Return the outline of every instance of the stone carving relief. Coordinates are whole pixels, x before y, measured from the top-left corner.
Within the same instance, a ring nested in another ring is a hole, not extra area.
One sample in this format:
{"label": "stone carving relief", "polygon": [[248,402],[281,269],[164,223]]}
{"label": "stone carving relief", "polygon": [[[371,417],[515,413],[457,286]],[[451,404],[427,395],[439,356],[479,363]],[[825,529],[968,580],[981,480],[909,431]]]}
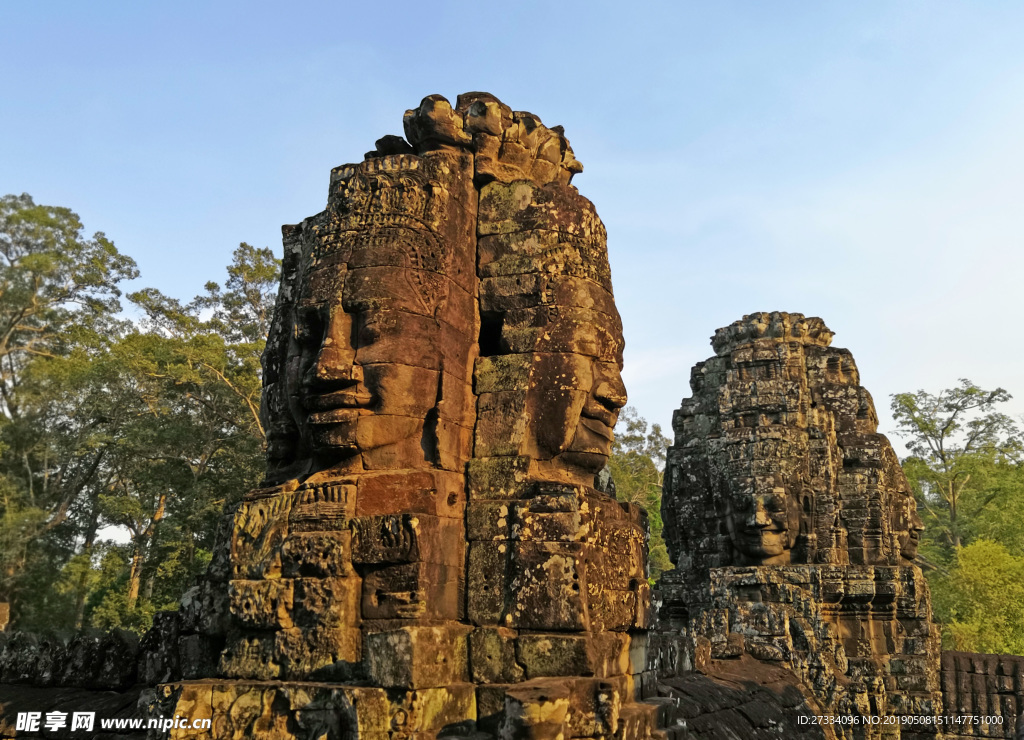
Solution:
{"label": "stone carving relief", "polygon": [[666,477],[666,530],[670,551],[680,558],[681,568],[699,570],[719,566],[810,563],[899,565],[912,563],[921,526],[908,482],[887,439],[877,432],[878,421],[870,395],[859,383],[859,374],[849,351],[830,347],[832,334],[820,319],[778,312],[751,315],[715,333],[712,343],[717,356],[694,367],[691,380],[694,397],[685,400],[673,420],[677,435]]}

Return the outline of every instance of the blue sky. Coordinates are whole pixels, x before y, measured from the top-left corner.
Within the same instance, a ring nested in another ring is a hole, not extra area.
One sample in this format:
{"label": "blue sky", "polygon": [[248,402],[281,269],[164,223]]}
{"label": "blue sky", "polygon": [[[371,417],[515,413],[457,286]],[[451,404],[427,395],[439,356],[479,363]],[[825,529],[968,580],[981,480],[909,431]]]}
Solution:
{"label": "blue sky", "polygon": [[1024,272],[1024,45],[1024,5],[1013,2],[706,2],[694,3],[291,3],[7,3],[0,11],[0,192],[30,192],[37,202],[70,207],[81,215],[88,231],[102,230],[140,263],[142,284],[187,299],[222,272],[239,241],[280,248],[280,227],[323,209],[330,167],[360,158],[385,133],[401,133],[401,114],[427,94],[486,90],[552,124],[562,124],[586,170],[574,183],[594,201],[607,225],[614,284],[627,339],[625,379],[639,413],[666,426],[688,387],[689,367],[709,356],[712,331],[754,310],[786,310],[821,316],[836,333],[834,344],[852,349],[888,433],[888,394],[921,388],[937,391],[964,377],[1017,394],[1010,412],[1024,412],[1024,355],[1019,338]]}

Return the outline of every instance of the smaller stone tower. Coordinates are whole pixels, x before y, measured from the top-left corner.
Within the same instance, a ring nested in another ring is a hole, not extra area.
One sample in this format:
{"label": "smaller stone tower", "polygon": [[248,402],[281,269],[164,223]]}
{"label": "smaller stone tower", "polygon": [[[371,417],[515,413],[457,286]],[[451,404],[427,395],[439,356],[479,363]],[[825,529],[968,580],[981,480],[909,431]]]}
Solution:
{"label": "smaller stone tower", "polygon": [[[677,569],[662,579],[662,632],[678,638],[676,672],[692,668],[703,644],[713,659],[745,655],[795,671],[825,714],[887,717],[932,716],[941,711],[939,632],[931,617],[929,592],[920,569],[913,564],[921,525],[906,477],[888,440],[881,434],[871,396],[862,386],[850,351],[829,347],[833,334],[819,318],[776,312],[751,314],[716,332],[712,340],[716,356],[695,366],[690,377],[693,394],[674,415],[675,444],[668,452],[663,501],[666,540]],[[837,729],[842,737],[892,737],[892,727],[863,725]],[[903,738],[929,733],[919,725]]]}

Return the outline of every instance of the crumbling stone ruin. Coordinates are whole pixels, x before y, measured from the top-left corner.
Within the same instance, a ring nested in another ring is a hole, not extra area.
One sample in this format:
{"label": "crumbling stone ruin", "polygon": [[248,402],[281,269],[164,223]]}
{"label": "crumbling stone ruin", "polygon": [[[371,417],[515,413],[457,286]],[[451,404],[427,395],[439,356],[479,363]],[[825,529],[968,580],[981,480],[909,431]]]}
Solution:
{"label": "crumbling stone ruin", "polygon": [[[662,499],[666,541],[675,566],[652,591],[647,577],[647,521],[641,508],[615,501],[605,468],[625,390],[621,378],[623,338],[612,291],[604,227],[592,205],[570,182],[582,169],[562,131],[485,93],[466,93],[455,104],[433,95],[405,115],[405,138],[385,135],[361,161],[332,170],[326,210],[284,229],[283,274],[264,361],[263,418],[268,440],[266,481],[223,517],[213,561],[174,612],[160,613],[141,643],[128,634],[81,635],[72,640],[0,632],[0,736],[11,736],[10,708],[106,710],[107,716],[212,719],[212,731],[172,728],[170,737],[346,740],[519,739],[1012,738],[1024,703],[1024,658],[941,652],[926,583],[914,561],[921,525],[908,484],[848,351],[830,347],[832,334],[820,319],[776,312],[749,315],[714,334],[715,356],[692,369],[692,392],[675,415]],[[953,727],[909,721],[957,712],[1005,720]],[[816,723],[815,716],[878,718],[879,724]]]}
{"label": "crumbling stone ruin", "polygon": [[[677,567],[660,582],[663,604],[658,632],[675,657],[675,665],[661,666],[664,678],[724,660],[744,657],[793,671],[811,697],[816,715],[890,718],[894,724],[836,726],[836,737],[921,737],[954,732],[912,719],[943,714],[943,689],[959,680],[940,674],[940,637],[932,618],[928,587],[914,560],[922,527],[906,477],[888,440],[877,432],[878,422],[871,397],[862,385],[850,351],[830,347],[833,334],[820,319],[775,312],[752,314],[716,332],[712,340],[716,356],[692,368],[692,397],[684,400],[673,421],[675,444],[668,452],[663,503],[666,543]],[[1009,737],[1020,706],[999,699],[982,714],[996,713],[1007,718],[1003,726],[986,728],[994,737]],[[1020,694],[1024,686],[1009,677],[998,685]]]}

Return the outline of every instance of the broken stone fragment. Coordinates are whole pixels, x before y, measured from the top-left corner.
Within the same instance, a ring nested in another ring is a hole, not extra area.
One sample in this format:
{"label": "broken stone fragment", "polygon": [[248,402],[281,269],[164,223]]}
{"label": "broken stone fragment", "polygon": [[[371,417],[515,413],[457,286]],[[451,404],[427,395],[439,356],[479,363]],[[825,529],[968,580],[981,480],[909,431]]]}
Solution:
{"label": "broken stone fragment", "polygon": [[497,736],[503,740],[567,740],[567,723],[569,708],[569,688],[563,684],[548,682],[533,682],[508,689],[505,694],[503,721]]}
{"label": "broken stone fragment", "polygon": [[406,112],[404,120],[405,133],[408,140],[417,151],[423,152],[430,148],[448,145],[457,146],[469,144],[472,140],[471,135],[465,132],[462,116],[456,114],[448,100],[439,95],[432,95],[423,99],[419,107]]}

